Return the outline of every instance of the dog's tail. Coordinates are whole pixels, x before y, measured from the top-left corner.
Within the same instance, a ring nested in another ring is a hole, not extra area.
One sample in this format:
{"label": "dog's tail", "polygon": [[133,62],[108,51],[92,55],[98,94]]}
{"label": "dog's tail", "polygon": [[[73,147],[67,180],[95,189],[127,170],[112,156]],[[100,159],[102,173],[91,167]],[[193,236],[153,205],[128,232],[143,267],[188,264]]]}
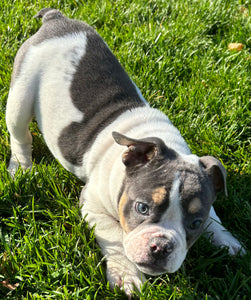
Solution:
{"label": "dog's tail", "polygon": [[51,20],[51,19],[55,19],[62,18],[63,16],[61,12],[59,10],[50,8],[44,8],[42,9],[33,17],[38,18],[42,18],[42,20],[43,22]]}

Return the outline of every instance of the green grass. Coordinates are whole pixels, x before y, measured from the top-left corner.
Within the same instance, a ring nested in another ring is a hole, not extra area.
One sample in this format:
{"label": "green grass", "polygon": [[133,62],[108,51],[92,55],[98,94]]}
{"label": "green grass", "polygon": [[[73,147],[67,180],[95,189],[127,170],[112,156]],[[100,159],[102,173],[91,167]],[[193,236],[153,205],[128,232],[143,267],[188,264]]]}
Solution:
{"label": "green grass", "polygon": [[[55,7],[68,16],[83,20],[95,27],[108,44],[151,105],[160,109],[167,114],[186,139],[193,152],[199,155],[212,155],[222,160],[228,171],[228,198],[219,197],[215,206],[225,225],[250,249],[251,151],[250,147],[251,103],[251,53],[250,22],[251,8],[247,1],[228,0],[194,1],[182,0],[170,1],[164,0],[76,1],[10,1],[2,0],[0,6],[0,165],[0,282],[8,280],[11,285],[20,284],[13,291],[0,284],[0,299],[125,299],[123,292],[110,290],[105,278],[105,263],[95,240],[94,233],[79,216],[78,199],[82,183],[64,169],[54,160],[41,139],[35,122],[32,126],[34,141],[34,169],[31,174],[19,172],[15,181],[10,178],[6,168],[10,155],[9,138],[5,123],[5,109],[14,57],[19,46],[40,27],[40,22],[32,17],[43,7]],[[177,273],[149,279],[142,291],[140,299],[250,299],[250,252],[245,257],[229,257],[225,249],[215,249],[203,236],[191,249],[184,264]],[[243,51],[228,51],[228,45],[232,42],[244,43]]]}

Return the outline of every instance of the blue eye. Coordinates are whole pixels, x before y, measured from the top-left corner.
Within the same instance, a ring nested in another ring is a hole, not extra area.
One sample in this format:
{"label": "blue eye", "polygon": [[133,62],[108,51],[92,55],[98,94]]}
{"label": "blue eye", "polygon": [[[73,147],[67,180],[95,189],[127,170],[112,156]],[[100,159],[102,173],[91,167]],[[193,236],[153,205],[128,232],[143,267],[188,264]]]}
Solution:
{"label": "blue eye", "polygon": [[194,230],[199,229],[200,225],[201,227],[202,221],[201,219],[195,219],[189,226],[190,229]]}
{"label": "blue eye", "polygon": [[146,204],[142,202],[136,202],[136,206],[135,206],[137,213],[141,214],[142,215],[149,215],[149,206]]}

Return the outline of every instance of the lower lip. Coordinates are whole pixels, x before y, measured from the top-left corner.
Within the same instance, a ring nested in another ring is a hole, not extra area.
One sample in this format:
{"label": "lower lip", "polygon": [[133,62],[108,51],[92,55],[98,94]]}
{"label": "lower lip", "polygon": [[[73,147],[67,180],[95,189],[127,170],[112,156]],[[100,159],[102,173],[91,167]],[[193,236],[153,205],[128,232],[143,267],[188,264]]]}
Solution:
{"label": "lower lip", "polygon": [[159,267],[154,264],[140,263],[142,264],[138,263],[137,265],[142,272],[150,275],[159,275],[165,273],[167,273],[167,269],[166,271],[163,267]]}

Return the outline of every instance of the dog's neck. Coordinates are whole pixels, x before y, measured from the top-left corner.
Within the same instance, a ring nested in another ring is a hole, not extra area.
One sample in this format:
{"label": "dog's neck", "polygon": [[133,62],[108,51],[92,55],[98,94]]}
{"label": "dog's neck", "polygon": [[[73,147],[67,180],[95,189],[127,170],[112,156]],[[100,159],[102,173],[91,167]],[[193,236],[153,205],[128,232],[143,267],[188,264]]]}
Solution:
{"label": "dog's neck", "polygon": [[[185,142],[177,130],[163,113],[146,105],[145,107],[140,107],[122,114],[112,123],[101,132],[92,146],[91,150],[84,155],[82,170],[82,176],[84,173],[100,194],[100,198],[107,198],[106,203],[110,203],[112,205],[106,207],[110,214],[117,218],[117,205],[122,186],[125,176],[125,167],[122,161],[122,155],[126,148],[115,143],[112,137],[112,131],[116,130],[121,133],[136,138],[157,137],[163,140],[167,145],[171,144],[173,149],[185,156],[190,156],[190,151]],[[157,117],[158,122],[155,121]]]}

